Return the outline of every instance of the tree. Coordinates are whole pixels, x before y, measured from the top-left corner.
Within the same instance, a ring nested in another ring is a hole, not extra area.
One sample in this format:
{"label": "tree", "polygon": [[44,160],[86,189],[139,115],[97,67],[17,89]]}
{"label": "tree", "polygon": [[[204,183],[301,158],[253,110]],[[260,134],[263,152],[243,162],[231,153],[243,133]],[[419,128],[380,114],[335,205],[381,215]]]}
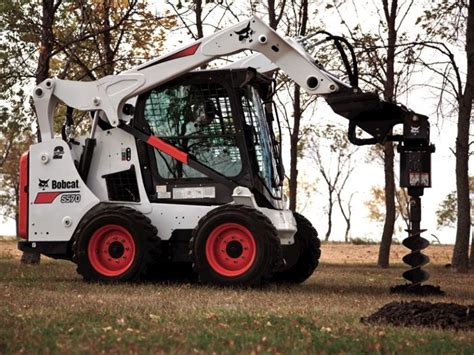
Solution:
{"label": "tree", "polygon": [[447,195],[440,205],[436,212],[437,218],[437,223],[438,227],[453,226],[455,225],[456,221],[457,210],[456,203],[457,203],[456,196],[456,191],[453,191]]}
{"label": "tree", "polygon": [[[314,108],[316,97],[308,95],[298,86],[283,74],[279,76],[278,85],[278,89],[284,89],[276,97],[280,104],[282,114],[289,138],[290,162],[288,182],[289,204],[289,208],[294,211],[298,208],[298,190],[299,178],[298,163],[303,155],[309,141],[306,138],[311,129],[303,124],[303,120],[309,110]],[[278,18],[281,22],[281,26],[287,36],[303,38],[308,35],[316,31],[316,29],[309,20],[309,14],[317,14],[319,2],[315,2],[311,3],[306,0],[292,0],[287,3],[284,1],[280,3],[279,8],[280,12]],[[288,103],[287,99],[291,99],[291,110],[287,110]],[[269,4],[269,13],[273,13],[271,12]],[[308,48],[310,53],[312,48]]]}
{"label": "tree", "polygon": [[33,136],[28,132],[24,132],[23,134],[12,142],[10,152],[0,168],[0,205],[2,209],[3,218],[10,218],[16,220],[17,218],[18,194],[19,183],[18,178],[18,162],[21,156],[33,142]]}
{"label": "tree", "polygon": [[355,194],[356,193],[351,193],[348,199],[345,201],[341,194],[344,186],[336,191],[337,195],[337,199],[339,207],[341,214],[345,221],[346,225],[344,240],[346,243],[349,242],[350,238],[349,239],[351,227],[352,209],[352,200]]}
{"label": "tree", "polygon": [[[403,31],[403,27],[416,1],[412,0],[399,2],[398,0],[380,0],[372,2],[378,15],[378,28],[375,32],[362,29],[366,26],[366,16],[359,17],[359,13],[363,5],[356,6],[354,1],[349,6],[346,1],[342,3],[351,7],[356,16],[357,22],[355,26],[351,28],[342,15],[339,6],[334,6],[340,15],[342,23],[344,24],[354,43],[359,61],[362,65],[360,69],[360,81],[366,90],[375,90],[382,93],[383,99],[388,102],[396,102],[398,96],[408,89],[407,83],[413,69],[413,60],[414,52],[396,50],[399,43],[404,42],[409,37],[409,33]],[[385,268],[389,266],[390,250],[396,217],[396,193],[394,167],[394,146],[392,142],[387,142],[383,145],[384,187],[385,208],[384,217],[384,223],[378,258],[378,266]],[[368,3],[363,6],[370,6]]]}
{"label": "tree", "polygon": [[[183,27],[179,26],[175,27],[175,31],[180,31],[184,28],[189,36],[193,39],[196,40],[203,38],[205,34],[205,27],[210,27],[213,31],[220,30],[229,13],[235,20],[239,21],[239,15],[234,12],[232,8],[233,2],[223,1],[212,2],[200,0],[185,1],[188,4],[183,4],[180,0],[176,1],[171,1],[168,3],[171,7],[174,13]],[[218,17],[219,21],[213,21]],[[219,15],[218,10],[222,11]]]}
{"label": "tree", "polygon": [[[33,116],[33,110],[25,104],[23,92],[18,88],[28,84],[33,77],[37,85],[53,73],[62,78],[82,79],[86,77],[90,80],[113,73],[119,64],[137,64],[133,54],[142,54],[145,59],[153,47],[158,51],[163,41],[163,32],[156,32],[157,27],[167,25],[166,18],[157,17],[148,10],[146,3],[135,1],[118,3],[107,0],[98,1],[91,4],[81,1],[64,3],[60,0],[43,0],[40,4],[20,1],[4,3],[0,9],[0,27],[6,29],[4,39],[1,44],[0,58],[5,66],[2,66],[2,97],[11,108],[19,109],[18,115],[11,115],[4,120],[2,115],[0,142],[7,148],[1,159],[5,176],[13,177],[12,173],[6,172],[4,162],[11,161],[9,155],[12,151],[13,144],[28,145],[32,142],[26,138],[21,141],[14,141],[19,135],[14,136],[15,129],[10,127],[18,127],[21,118]],[[7,193],[15,189],[15,178],[3,179],[3,187]],[[22,261],[35,263],[39,262],[39,254],[24,254]],[[41,21],[37,22],[30,14],[42,12]],[[39,57],[35,58],[37,43],[40,43]],[[132,48],[124,50],[123,45],[126,41]],[[26,128],[29,124],[29,120],[20,123]],[[9,65],[12,61],[15,65]]]}
{"label": "tree", "polygon": [[[370,199],[366,201],[366,205],[368,209],[368,217],[372,220],[378,222],[383,223],[385,218],[384,213],[383,207],[385,202],[385,195],[384,197],[385,189],[380,186],[373,186],[371,189],[371,195]],[[401,218],[403,222],[404,228],[409,228],[409,221],[408,217],[409,205],[409,198],[405,189],[401,188],[396,190],[396,221]]]}
{"label": "tree", "polygon": [[[423,62],[424,66],[430,69],[439,76],[442,81],[440,98],[451,94],[454,99],[457,116],[457,133],[455,147],[456,171],[456,198],[457,202],[456,225],[456,240],[453,253],[452,264],[454,269],[459,272],[467,272],[469,265],[469,246],[471,222],[470,209],[471,205],[469,194],[469,177],[470,137],[470,123],[472,116],[474,93],[474,0],[468,0],[451,2],[439,0],[418,20],[428,33],[438,38],[444,42],[427,44],[436,49],[445,56],[448,62]],[[461,73],[452,53],[446,45],[452,43],[463,43],[465,48],[466,70],[465,77],[462,81]]]}
{"label": "tree", "polygon": [[353,159],[357,148],[349,142],[344,129],[331,124],[327,124],[316,128],[307,145],[307,155],[314,161],[327,188],[327,220],[328,228],[325,237],[325,241],[329,240],[332,231],[333,223],[333,211],[335,203],[337,203],[346,222],[345,240],[347,241],[350,230],[351,206],[352,195],[349,199],[348,204],[344,207],[344,202],[342,197],[344,189],[355,168]]}
{"label": "tree", "polygon": [[[40,30],[39,29],[40,37],[40,47],[35,76],[35,81],[37,85],[48,77],[52,52],[54,44],[53,24],[55,19],[55,14],[58,8],[61,4],[62,0],[56,0],[56,4],[54,0],[42,0],[42,14]],[[26,263],[35,264],[40,262],[40,254],[37,252],[24,252],[21,259],[21,263]],[[37,134],[39,142],[41,139],[41,135],[38,129]]]}
{"label": "tree", "polygon": [[[456,225],[457,210],[457,206],[456,191],[453,191],[447,194],[445,198],[441,203],[439,207],[436,212],[437,218],[437,223],[439,227],[452,227]],[[469,260],[469,267],[474,268],[474,241],[471,241],[471,248]],[[474,176],[469,176],[469,189],[471,195],[474,191]],[[471,209],[473,208],[471,204]]]}
{"label": "tree", "polygon": [[[302,136],[301,121],[305,108],[304,103],[302,106],[302,97],[300,85],[294,84],[293,98],[293,126],[290,130],[290,168],[289,183],[290,209],[295,212],[297,204],[297,190],[298,168],[298,150]],[[304,36],[307,34],[308,26],[308,0],[302,0],[299,2],[292,0],[291,3],[294,10],[299,16],[294,19],[295,31],[297,35]]]}
{"label": "tree", "polygon": [[[395,191],[394,160],[394,150],[392,141],[384,143],[384,165],[385,187],[385,200],[386,212],[378,259],[378,265],[382,267],[388,267],[389,263],[390,247],[394,230],[396,216],[395,199],[394,201]],[[391,102],[395,101],[395,45],[397,41],[397,29],[396,23],[398,8],[398,0],[393,0],[389,6],[389,0],[382,0],[384,14],[387,26],[387,40],[388,46],[386,56],[386,80],[384,84],[383,96],[386,101]]]}
{"label": "tree", "polygon": [[55,29],[58,34],[55,38],[55,49],[53,53],[55,66],[51,68],[52,73],[58,73],[60,77],[77,80],[93,80],[122,71],[151,58],[159,53],[163,46],[166,31],[175,25],[174,17],[166,13],[161,17],[151,11],[147,2],[137,1],[116,2],[111,0],[100,0],[92,2],[77,2],[60,9],[60,17],[64,12],[68,12],[68,22],[60,22],[56,25]]}
{"label": "tree", "polygon": [[456,144],[456,166],[457,208],[457,224],[456,239],[452,261],[453,268],[459,272],[467,272],[468,268],[468,257],[471,221],[470,212],[469,181],[469,132],[474,96],[474,0],[469,1],[465,48],[466,48],[467,69],[464,90],[459,92],[459,103],[458,122]]}

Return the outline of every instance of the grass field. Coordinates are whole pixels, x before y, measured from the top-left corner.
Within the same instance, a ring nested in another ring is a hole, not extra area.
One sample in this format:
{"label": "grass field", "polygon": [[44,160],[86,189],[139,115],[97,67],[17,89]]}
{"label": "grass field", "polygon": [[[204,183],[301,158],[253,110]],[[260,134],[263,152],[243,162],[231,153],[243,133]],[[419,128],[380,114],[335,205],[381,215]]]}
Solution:
{"label": "grass field", "polygon": [[[270,285],[262,289],[219,289],[187,284],[98,285],[82,282],[71,263],[44,258],[40,266],[21,266],[14,242],[0,242],[0,353],[72,353],[95,352],[130,353],[300,353],[305,352],[328,353],[433,353],[474,354],[474,332],[460,332],[415,328],[398,328],[387,326],[367,326],[360,323],[360,317],[369,315],[386,303],[395,300],[411,300],[411,297],[390,295],[388,290],[391,285],[402,283],[401,274],[405,266],[397,264],[388,270],[381,270],[372,265],[376,259],[377,246],[333,244],[323,245],[322,263],[315,274],[304,284],[294,287]],[[462,275],[454,274],[443,265],[449,262],[450,247],[432,246],[427,251],[434,261],[428,268],[432,275],[431,283],[441,285],[448,296],[426,298],[435,302],[474,303],[474,274]],[[400,246],[393,246],[393,260],[399,261],[405,250]]]}

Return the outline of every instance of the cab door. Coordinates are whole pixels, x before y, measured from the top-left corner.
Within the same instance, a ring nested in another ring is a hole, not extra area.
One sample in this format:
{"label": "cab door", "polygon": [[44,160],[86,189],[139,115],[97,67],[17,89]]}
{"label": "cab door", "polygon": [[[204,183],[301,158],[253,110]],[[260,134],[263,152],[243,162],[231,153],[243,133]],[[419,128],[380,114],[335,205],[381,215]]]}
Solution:
{"label": "cab door", "polygon": [[[208,72],[205,74],[192,73],[172,82],[154,89],[143,95],[138,100],[133,125],[141,131],[155,135],[191,155],[199,162],[241,185],[250,186],[251,182],[247,169],[248,165],[244,139],[241,133],[241,120],[235,119],[236,106],[234,92],[223,75],[213,75]],[[232,201],[232,188],[221,183],[216,182],[197,171],[160,151],[144,145],[137,141],[144,179],[150,201],[172,203],[224,204]]]}

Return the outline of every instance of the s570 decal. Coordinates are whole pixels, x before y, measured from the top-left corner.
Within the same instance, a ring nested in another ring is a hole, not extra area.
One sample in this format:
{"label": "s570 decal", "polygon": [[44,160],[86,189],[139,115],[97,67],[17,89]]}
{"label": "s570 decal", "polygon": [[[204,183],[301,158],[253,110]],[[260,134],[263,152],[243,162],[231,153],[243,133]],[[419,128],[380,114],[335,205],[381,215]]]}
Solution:
{"label": "s570 decal", "polygon": [[54,202],[58,196],[62,195],[60,201],[62,203],[80,203],[81,199],[80,191],[54,191],[50,192],[38,192],[34,201],[34,204],[50,204]]}

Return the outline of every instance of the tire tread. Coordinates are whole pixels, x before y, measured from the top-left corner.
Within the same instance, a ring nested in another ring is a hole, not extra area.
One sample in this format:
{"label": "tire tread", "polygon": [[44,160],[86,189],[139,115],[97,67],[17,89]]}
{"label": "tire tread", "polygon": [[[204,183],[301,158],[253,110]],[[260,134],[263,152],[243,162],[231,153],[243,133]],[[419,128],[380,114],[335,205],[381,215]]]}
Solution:
{"label": "tire tread", "polygon": [[109,282],[103,279],[98,279],[85,268],[81,267],[79,260],[81,252],[78,248],[80,238],[91,219],[97,216],[97,214],[114,214],[122,217],[126,219],[131,219],[141,226],[141,234],[146,236],[144,257],[145,259],[137,273],[126,281],[133,282],[143,280],[149,267],[158,261],[160,254],[160,245],[161,241],[158,235],[158,230],[152,223],[150,219],[138,211],[130,207],[112,204],[101,203],[89,211],[82,219],[78,225],[73,237],[72,249],[73,253],[72,259],[77,265],[76,271],[82,276],[85,281],[92,282],[96,281]]}
{"label": "tire tread", "polygon": [[[275,272],[280,268],[283,262],[281,247],[281,244],[276,229],[268,218],[261,212],[250,206],[233,204],[228,204],[214,209],[209,212],[202,218],[194,229],[189,244],[193,261],[195,257],[194,245],[198,235],[199,230],[203,227],[207,220],[225,212],[242,212],[247,214],[256,220],[257,224],[267,231],[268,238],[266,240],[267,246],[269,250],[269,254],[271,258],[270,262],[266,263],[265,268],[260,277],[251,281],[247,286],[261,286],[271,281]],[[200,273],[195,262],[193,262],[193,271],[198,274],[200,282],[205,283],[216,284],[215,280],[207,274]]]}

